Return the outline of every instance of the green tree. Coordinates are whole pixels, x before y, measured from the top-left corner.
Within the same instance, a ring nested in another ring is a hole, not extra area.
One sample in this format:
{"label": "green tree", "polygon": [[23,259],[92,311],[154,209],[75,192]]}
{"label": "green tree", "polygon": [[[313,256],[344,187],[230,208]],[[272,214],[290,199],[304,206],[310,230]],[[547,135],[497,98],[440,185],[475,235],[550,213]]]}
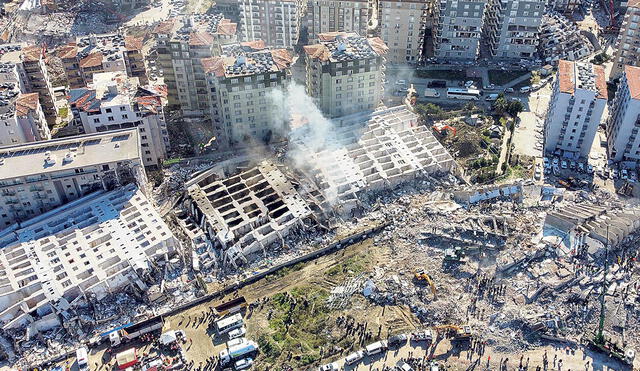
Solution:
{"label": "green tree", "polygon": [[508,104],[506,108],[506,112],[510,114],[511,116],[515,118],[520,113],[524,110],[524,106],[522,102],[515,100],[511,100]]}
{"label": "green tree", "polygon": [[499,96],[493,104],[493,108],[496,112],[496,113],[500,115],[504,114],[507,110],[509,105],[507,100],[506,100],[504,96]]}

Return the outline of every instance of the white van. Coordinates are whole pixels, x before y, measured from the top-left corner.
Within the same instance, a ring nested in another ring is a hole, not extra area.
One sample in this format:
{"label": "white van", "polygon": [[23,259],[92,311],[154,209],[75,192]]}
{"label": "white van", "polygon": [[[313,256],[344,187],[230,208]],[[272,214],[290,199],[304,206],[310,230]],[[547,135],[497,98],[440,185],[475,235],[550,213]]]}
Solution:
{"label": "white van", "polygon": [[368,345],[365,347],[365,351],[368,356],[369,356],[380,353],[388,348],[387,342],[383,340]]}
{"label": "white van", "polygon": [[88,364],[88,351],[86,347],[81,347],[76,350],[76,360],[78,365],[78,369],[81,370],[87,370],[89,369]]}
{"label": "white van", "polygon": [[364,354],[363,351],[357,351],[345,357],[345,362],[347,365],[351,365],[359,361],[364,358]]}
{"label": "white van", "polygon": [[434,89],[430,88],[426,88],[428,89],[425,89],[424,96],[427,97],[431,97],[435,98],[440,97],[440,93]]}
{"label": "white van", "polygon": [[521,87],[519,91],[521,92],[519,93],[527,93],[531,91],[531,87],[529,86],[523,86],[525,87]]}
{"label": "white van", "polygon": [[488,101],[496,101],[498,99],[499,95],[500,94],[490,94],[486,96],[485,100]]}

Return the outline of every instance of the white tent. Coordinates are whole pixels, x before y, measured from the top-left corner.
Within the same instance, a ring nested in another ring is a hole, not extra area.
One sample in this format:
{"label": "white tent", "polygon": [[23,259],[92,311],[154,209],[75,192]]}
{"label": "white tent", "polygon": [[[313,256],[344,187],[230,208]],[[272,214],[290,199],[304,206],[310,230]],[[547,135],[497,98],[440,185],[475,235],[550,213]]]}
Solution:
{"label": "white tent", "polygon": [[160,340],[161,344],[166,345],[170,344],[178,340],[177,339],[176,331],[169,331],[164,333],[160,336]]}

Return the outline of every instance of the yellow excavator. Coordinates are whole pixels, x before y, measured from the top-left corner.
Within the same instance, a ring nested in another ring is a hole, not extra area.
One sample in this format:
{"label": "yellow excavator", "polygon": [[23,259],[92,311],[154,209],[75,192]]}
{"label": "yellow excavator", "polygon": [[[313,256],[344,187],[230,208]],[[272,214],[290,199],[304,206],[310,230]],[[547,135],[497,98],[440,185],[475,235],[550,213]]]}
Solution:
{"label": "yellow excavator", "polygon": [[461,327],[457,325],[442,325],[438,326],[433,327],[435,328],[437,335],[439,338],[442,330],[452,331],[456,332],[453,338],[454,341],[467,341],[471,339],[472,335],[471,327],[466,325]]}
{"label": "yellow excavator", "polygon": [[433,281],[429,274],[423,269],[419,269],[415,272],[414,276],[417,281],[422,282],[420,281],[425,281],[429,284],[431,291],[435,299],[437,290]]}

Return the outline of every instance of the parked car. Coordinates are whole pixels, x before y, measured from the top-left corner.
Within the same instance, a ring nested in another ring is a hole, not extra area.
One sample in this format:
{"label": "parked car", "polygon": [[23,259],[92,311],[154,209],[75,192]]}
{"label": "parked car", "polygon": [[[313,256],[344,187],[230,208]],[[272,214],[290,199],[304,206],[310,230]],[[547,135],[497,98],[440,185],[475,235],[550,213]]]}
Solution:
{"label": "parked car", "polygon": [[566,160],[562,160],[561,164],[561,168],[563,169],[567,169],[568,165]]}
{"label": "parked car", "polygon": [[592,165],[587,165],[587,173],[591,174],[594,173],[594,170]]}
{"label": "parked car", "polygon": [[357,351],[353,353],[352,353],[345,357],[345,362],[347,365],[351,365],[363,359],[364,357],[364,352],[362,351]]}
{"label": "parked car", "polygon": [[239,360],[235,363],[235,368],[236,370],[240,370],[250,368],[253,364],[253,359],[251,358],[247,358]]}
{"label": "parked car", "polygon": [[621,177],[623,180],[627,180],[628,178],[628,171],[626,169],[622,169],[621,172]]}
{"label": "parked car", "polygon": [[544,157],[543,160],[544,167],[546,168],[550,167],[550,162],[548,157]]}
{"label": "parked car", "polygon": [[335,362],[334,362],[321,366],[320,365],[319,371],[337,371],[340,369],[339,365]]}
{"label": "parked car", "polygon": [[407,340],[407,336],[404,334],[397,334],[399,335],[394,335],[390,337],[389,336],[388,343],[391,346],[397,346],[405,344]]}
{"label": "parked car", "polygon": [[414,371],[414,370],[410,365],[403,361],[398,361],[395,367],[395,370],[400,371]]}
{"label": "parked car", "polygon": [[520,93],[527,93],[531,91],[531,87],[529,86],[523,86],[525,87],[521,87],[519,90]]}
{"label": "parked car", "polygon": [[241,337],[245,335],[246,333],[246,329],[244,326],[233,330],[228,333],[229,339],[233,339]]}
{"label": "parked car", "polygon": [[504,91],[506,93],[514,93],[514,88],[505,88]]}
{"label": "parked car", "polygon": [[558,157],[554,157],[552,163],[553,161],[553,165],[555,166],[559,165],[559,161]]}
{"label": "parked car", "polygon": [[578,171],[580,172],[584,172],[585,170],[585,168],[584,163],[580,162],[578,164]]}
{"label": "parked car", "polygon": [[386,341],[382,340],[368,345],[366,346],[365,351],[367,355],[374,355],[381,352],[386,350],[388,347],[388,345]]}

